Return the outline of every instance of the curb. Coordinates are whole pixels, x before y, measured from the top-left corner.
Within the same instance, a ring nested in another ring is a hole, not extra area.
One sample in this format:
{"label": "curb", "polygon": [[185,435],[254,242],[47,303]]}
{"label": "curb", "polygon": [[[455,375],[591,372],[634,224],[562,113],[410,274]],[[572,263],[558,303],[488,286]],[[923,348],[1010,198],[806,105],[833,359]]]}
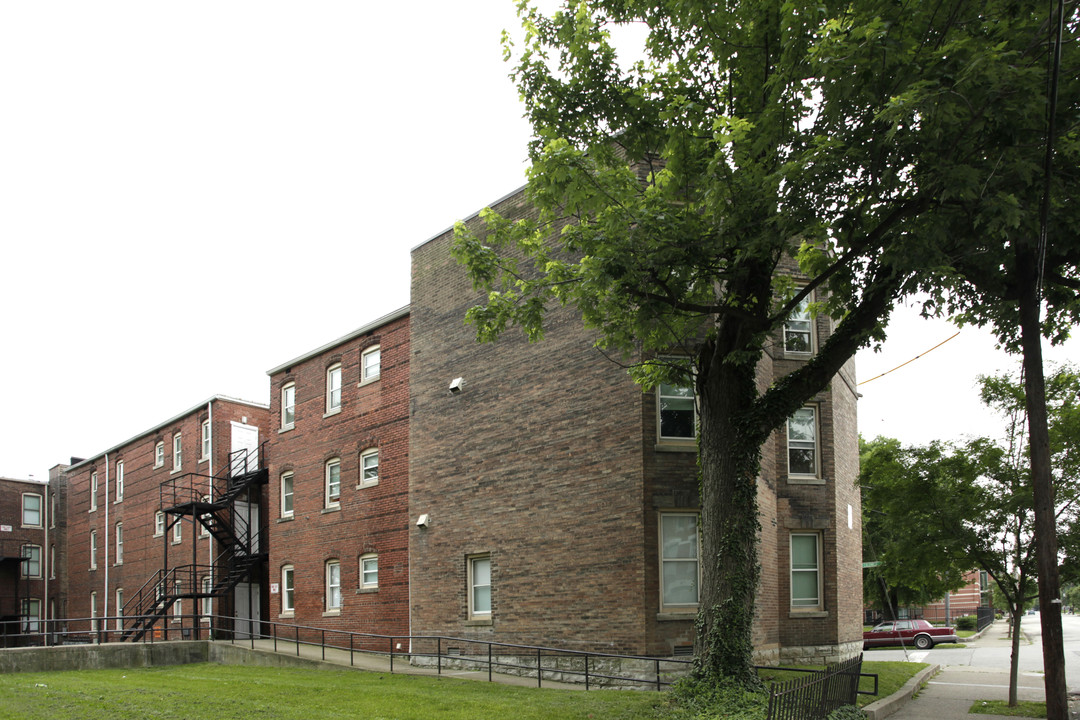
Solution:
{"label": "curb", "polygon": [[861,708],[869,720],[882,720],[902,708],[925,683],[928,679],[940,671],[941,665],[935,664],[922,670],[906,682],[898,691],[887,697]]}

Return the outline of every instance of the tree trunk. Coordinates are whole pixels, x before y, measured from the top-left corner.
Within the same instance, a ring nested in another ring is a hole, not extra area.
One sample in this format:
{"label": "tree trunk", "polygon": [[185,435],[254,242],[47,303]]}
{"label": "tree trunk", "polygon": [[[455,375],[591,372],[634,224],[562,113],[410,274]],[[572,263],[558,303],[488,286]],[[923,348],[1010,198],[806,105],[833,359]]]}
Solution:
{"label": "tree trunk", "polygon": [[1016,252],[1020,290],[1019,305],[1025,384],[1026,407],[1028,418],[1034,503],[1036,554],[1047,716],[1048,720],[1067,720],[1068,712],[1061,614],[1060,589],[1057,558],[1058,552],[1054,498],[1050,464],[1049,440],[1041,345],[1040,303],[1035,252],[1027,243],[1021,243]]}
{"label": "tree trunk", "polygon": [[759,529],[757,495],[761,439],[746,429],[750,423],[739,421],[740,413],[746,413],[756,397],[755,369],[753,365],[722,362],[713,342],[707,344],[697,386],[700,409],[699,458],[701,475],[702,549],[702,593],[697,625],[698,676],[707,681],[730,676],[742,683],[752,685],[757,682],[752,659],[752,633],[759,568],[757,553]]}
{"label": "tree trunk", "polygon": [[1018,704],[1018,666],[1019,656],[1020,626],[1023,614],[1023,605],[1022,600],[1018,600],[1016,604],[1010,608],[1010,623],[1011,645],[1009,691],[1008,705],[1013,708]]}

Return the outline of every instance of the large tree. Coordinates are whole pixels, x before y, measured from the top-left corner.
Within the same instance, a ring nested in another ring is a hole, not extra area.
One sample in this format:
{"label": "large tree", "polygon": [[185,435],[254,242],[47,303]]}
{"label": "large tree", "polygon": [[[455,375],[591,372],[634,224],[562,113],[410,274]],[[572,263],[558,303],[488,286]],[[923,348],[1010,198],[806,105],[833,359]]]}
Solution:
{"label": "large tree", "polygon": [[[476,234],[460,223],[455,251],[488,301],[468,313],[482,340],[492,340],[512,324],[541,339],[545,309],[552,303],[574,305],[599,336],[599,345],[636,363],[634,374],[645,386],[678,374],[693,382],[699,406],[703,552],[703,581],[697,645],[701,676],[734,676],[752,683],[751,626],[758,575],[756,486],[762,444],[862,346],[879,337],[895,299],[961,255],[999,207],[973,208],[959,233],[954,209],[971,204],[984,178],[966,168],[973,154],[1010,163],[1013,138],[1001,134],[989,111],[1021,112],[1045,87],[1034,73],[1018,76],[1009,69],[1042,49],[1037,30],[1045,20],[1043,7],[1032,2],[943,0],[934,4],[870,1],[810,3],[757,0],[646,2],[642,0],[568,0],[550,17],[523,2],[519,6],[526,37],[520,47],[506,46],[534,133],[527,193],[539,216],[514,222],[485,210],[486,231]],[[791,313],[811,299],[813,312],[835,318],[836,329],[807,363],[766,388],[758,385],[755,368]],[[608,30],[637,25],[648,30],[640,61],[621,62]],[[650,358],[682,350],[685,363],[650,362]],[[936,90],[934,108],[911,102]]]}

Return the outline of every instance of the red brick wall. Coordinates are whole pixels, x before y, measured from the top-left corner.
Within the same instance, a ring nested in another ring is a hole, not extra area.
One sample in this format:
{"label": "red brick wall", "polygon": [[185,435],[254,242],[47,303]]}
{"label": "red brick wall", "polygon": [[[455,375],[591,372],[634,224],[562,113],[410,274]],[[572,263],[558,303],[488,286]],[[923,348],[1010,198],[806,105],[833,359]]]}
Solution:
{"label": "red brick wall", "polygon": [[[48,550],[45,540],[45,529],[47,522],[47,485],[39,482],[0,478],[0,619],[15,620],[22,612],[21,601],[28,598],[40,600],[41,616],[44,617],[46,605],[45,582],[48,572],[47,564]],[[26,544],[40,547],[40,576],[33,578],[22,576],[21,550]],[[41,526],[23,526],[23,495],[38,495],[41,500]],[[16,632],[14,625],[10,632]]]}
{"label": "red brick wall", "polygon": [[[359,632],[408,634],[408,515],[409,316],[404,315],[271,375],[270,518],[270,582],[281,584],[281,566],[294,566],[294,615],[282,617],[281,592],[271,597],[269,618],[279,621]],[[340,613],[326,614],[324,563],[331,559],[340,561],[342,604]],[[340,412],[326,416],[326,369],[335,362],[342,365],[342,400]],[[325,463],[336,456],[341,462],[341,495],[338,509],[325,508]],[[376,344],[381,348],[381,372],[378,380],[360,385],[360,353]],[[360,453],[371,448],[379,448],[379,484],[360,487]],[[378,590],[361,589],[359,556],[371,553],[378,554]],[[293,429],[281,430],[281,388],[291,381],[295,386],[295,421]],[[281,517],[280,477],[285,471],[294,473],[294,515],[290,518]]]}

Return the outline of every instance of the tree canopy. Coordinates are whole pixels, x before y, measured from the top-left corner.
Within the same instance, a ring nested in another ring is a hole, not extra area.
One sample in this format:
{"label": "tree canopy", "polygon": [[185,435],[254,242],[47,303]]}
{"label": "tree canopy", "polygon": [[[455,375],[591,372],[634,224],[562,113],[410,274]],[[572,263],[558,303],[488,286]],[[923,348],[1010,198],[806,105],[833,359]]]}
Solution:
{"label": "tree canopy", "polygon": [[[756,0],[655,2],[640,0],[567,0],[549,17],[524,0],[519,6],[525,41],[505,46],[533,131],[527,194],[538,215],[514,221],[485,210],[486,231],[478,234],[459,223],[455,252],[487,299],[467,314],[481,339],[490,340],[515,325],[536,341],[543,336],[545,311],[553,304],[573,305],[598,335],[598,345],[634,363],[634,375],[646,386],[678,374],[694,384],[700,410],[699,448],[702,479],[703,587],[697,646],[702,674],[752,678],[750,630],[757,579],[755,481],[760,472],[760,447],[771,432],[825,385],[858,348],[880,337],[895,298],[920,288],[930,292],[927,312],[937,312],[959,263],[1002,241],[991,229],[1028,224],[1027,191],[1038,185],[1039,99],[1045,96],[1045,7],[1035,2],[945,0],[932,4],[872,0],[814,3]],[[786,319],[808,303],[811,313],[833,317],[836,329],[806,363],[764,389],[755,382],[756,363],[774,346]],[[639,58],[623,59],[611,32],[638,25],[648,31]],[[654,357],[682,350],[683,363],[657,363]]]}

